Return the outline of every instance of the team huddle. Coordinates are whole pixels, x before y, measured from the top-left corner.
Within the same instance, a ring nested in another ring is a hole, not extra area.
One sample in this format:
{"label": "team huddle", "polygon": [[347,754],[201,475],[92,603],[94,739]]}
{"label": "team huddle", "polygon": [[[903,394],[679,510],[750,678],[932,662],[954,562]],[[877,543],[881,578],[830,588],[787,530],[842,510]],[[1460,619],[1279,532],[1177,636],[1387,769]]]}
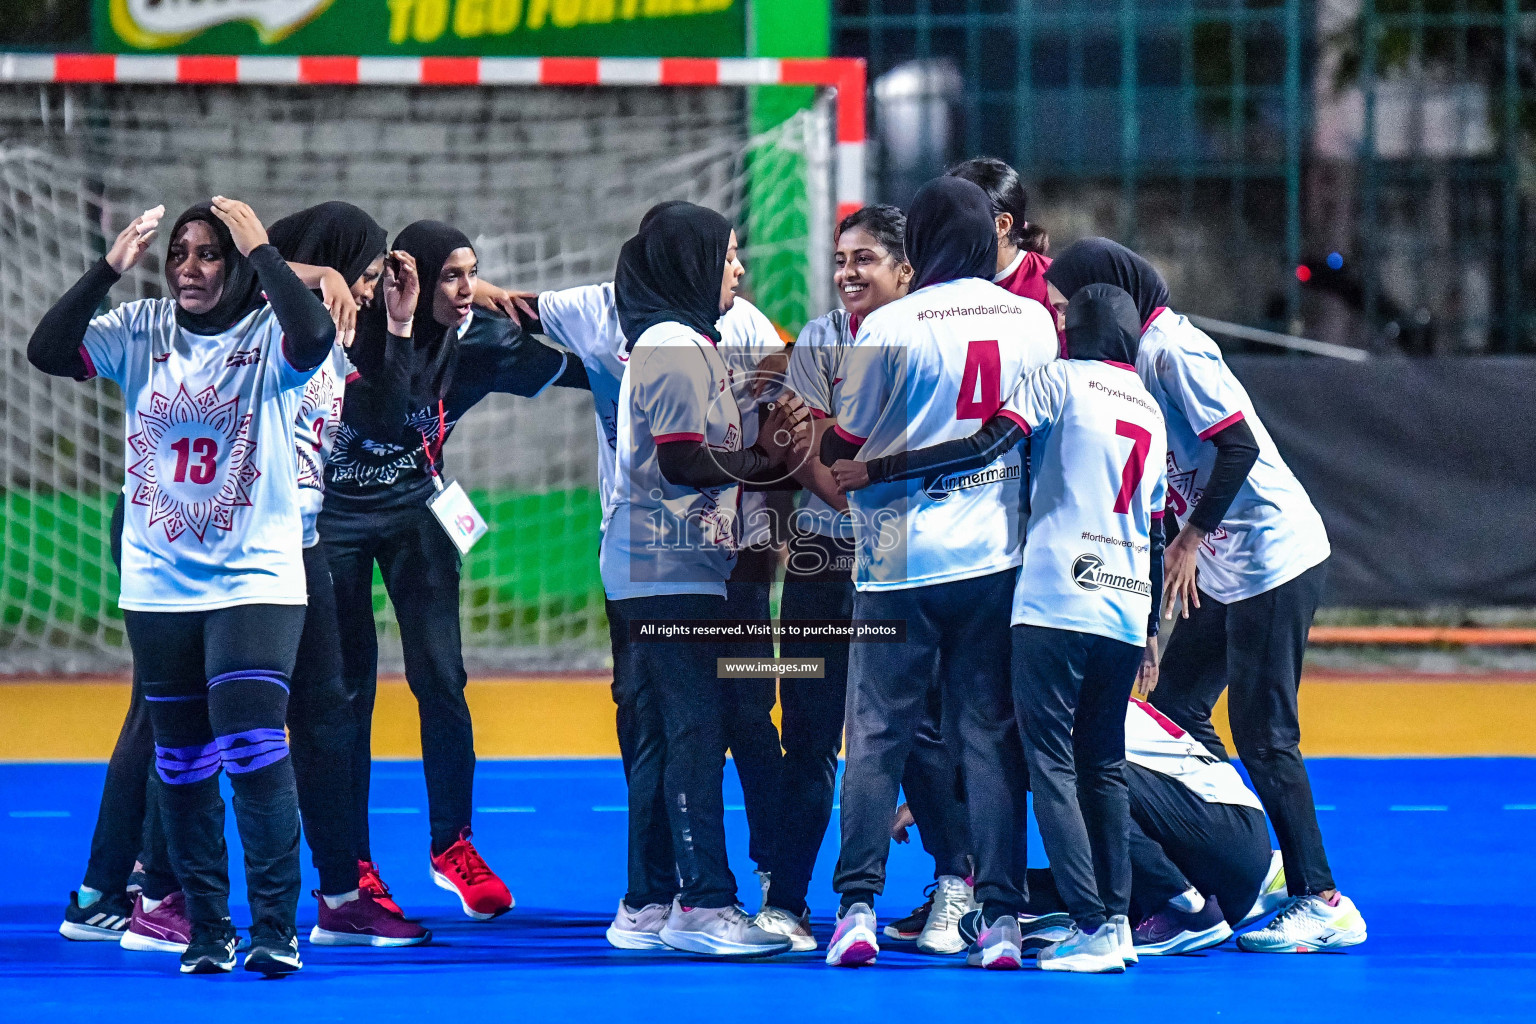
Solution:
{"label": "team huddle", "polygon": [[[824,947],[830,966],[871,965],[886,941],[989,968],[1118,973],[1142,957],[1204,950],[1233,936],[1247,952],[1306,952],[1364,942],[1365,920],[1332,880],[1298,743],[1297,686],[1330,550],[1323,524],[1212,341],[1172,308],[1166,283],[1147,260],[1105,238],[1079,241],[1052,260],[1012,167],[980,157],[923,186],[907,210],[871,205],[843,219],[833,245],[840,307],[809,323],[792,345],[737,291],[745,270],[728,220],[684,201],[654,206],[619,253],[613,281],[533,294],[480,281],[473,242],[451,225],[419,220],[394,237],[350,203],[324,203],[265,226],[246,204],[218,196],[175,220],[164,265],[168,296],[101,309],[113,284],[150,251],[164,209],[140,215],[36,326],[27,356],[45,374],[113,380],[124,393],[127,472],[112,526],[125,624],[135,658],[133,699],[110,764],[87,871],[59,929],[66,937],[179,954],[182,973],[227,973],[244,944],[246,969],[274,975],[299,971],[300,822],[320,879],[311,945],[415,946],[431,938],[393,899],[370,847],[368,807],[377,647],[371,588],[377,566],[398,619],[407,680],[420,710],[432,877],[476,921],[499,918],[515,901],[471,840],[475,756],[459,630],[460,558],[487,528],[446,465],[444,446],[458,420],[493,391],[533,399],[552,386],[590,391],[597,425],[602,522],[599,557],[612,645],[617,732],[628,791],[627,883],[606,938],[614,947],[749,958],[819,949],[808,904],[815,861],[839,803],[838,908]],[[769,621],[771,587],[782,580],[781,622],[889,624],[864,640],[837,630],[785,639],[664,640],[658,624]],[[875,911],[891,846],[914,824],[935,871],[925,903],[881,928]],[[728,752],[740,776],[762,906],[745,911],[726,849],[722,782]],[[220,771],[229,774],[253,924],[245,940],[231,921]],[[716,660],[775,656],[819,664],[819,678],[729,676]],[[1210,716],[1225,689],[1233,739],[1254,788],[1232,766]],[[1029,794],[1049,869],[1026,864]],[[1178,624],[1159,652],[1161,615]]]}

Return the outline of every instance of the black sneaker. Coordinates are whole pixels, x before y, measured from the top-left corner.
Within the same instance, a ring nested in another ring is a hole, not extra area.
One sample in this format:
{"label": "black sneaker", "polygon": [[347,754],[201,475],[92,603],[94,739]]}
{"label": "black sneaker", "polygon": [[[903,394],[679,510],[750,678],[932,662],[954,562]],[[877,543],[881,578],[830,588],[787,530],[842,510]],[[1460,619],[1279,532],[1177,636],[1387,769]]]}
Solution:
{"label": "black sneaker", "polygon": [[237,939],[236,932],[229,920],[226,918],[212,926],[193,923],[190,942],[186,951],[181,956],[180,971],[184,974],[210,974],[227,973],[233,970],[236,960],[235,952]]}
{"label": "black sneaker", "polygon": [[883,933],[886,937],[900,941],[915,942],[922,933],[932,911],[935,893],[938,883],[934,881],[924,889],[926,901],[907,916],[884,926]]}
{"label": "black sneaker", "polygon": [[283,934],[269,930],[253,928],[250,948],[245,957],[244,966],[245,970],[272,976],[294,973],[302,968],[296,933],[290,930]]}
{"label": "black sneaker", "polygon": [[102,941],[119,942],[132,917],[132,904],[127,894],[105,894],[87,908],[80,908],[78,900],[78,892],[72,892],[64,913],[64,919],[58,929],[61,936],[74,941]]}

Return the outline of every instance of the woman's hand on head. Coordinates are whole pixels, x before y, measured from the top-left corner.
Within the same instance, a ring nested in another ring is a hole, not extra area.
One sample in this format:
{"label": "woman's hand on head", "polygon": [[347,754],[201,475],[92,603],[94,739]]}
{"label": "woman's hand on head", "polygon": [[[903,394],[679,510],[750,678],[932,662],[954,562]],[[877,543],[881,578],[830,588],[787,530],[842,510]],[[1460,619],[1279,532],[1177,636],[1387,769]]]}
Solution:
{"label": "woman's hand on head", "polygon": [[870,484],[867,464],[860,461],[845,459],[841,459],[836,461],[831,468],[831,472],[841,491],[845,493],[864,488]]}
{"label": "woman's hand on head", "polygon": [[134,219],[117,237],[105,258],[116,274],[122,275],[137,265],[158,235],[157,225],[160,217],[150,217],[150,210]]}
{"label": "woman's hand on head", "polygon": [[355,337],[356,323],[359,308],[348,283],[338,271],[326,267],[321,276],[320,287],[322,300],[337,328],[337,340],[346,348],[350,348]]}
{"label": "woman's hand on head", "polygon": [[243,256],[249,256],[253,250],[269,241],[266,230],[251,208],[243,202],[215,195],[212,200],[213,211],[228,228],[237,248]]}
{"label": "woman's hand on head", "polygon": [[387,255],[384,276],[384,300],[387,314],[391,324],[391,333],[397,333],[392,329],[397,325],[409,325],[414,317],[420,294],[420,284],[416,262],[411,254],[403,250],[394,250]]}

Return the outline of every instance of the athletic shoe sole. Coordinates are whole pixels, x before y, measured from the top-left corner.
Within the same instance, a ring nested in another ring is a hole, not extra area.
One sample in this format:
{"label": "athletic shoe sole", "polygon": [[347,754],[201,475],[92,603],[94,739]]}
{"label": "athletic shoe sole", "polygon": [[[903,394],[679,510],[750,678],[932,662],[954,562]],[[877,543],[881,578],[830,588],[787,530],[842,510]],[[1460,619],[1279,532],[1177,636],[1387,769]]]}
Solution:
{"label": "athletic shoe sole", "polygon": [[819,947],[814,936],[806,935],[792,935],[786,937],[790,944],[790,952],[813,952]]}
{"label": "athletic shoe sole", "polygon": [[479,921],[487,921],[492,920],[511,910],[515,905],[515,898],[505,907],[489,913],[476,911],[468,904],[460,890],[450,879],[433,868],[431,872],[432,880],[440,888],[453,893],[459,900],[464,913],[472,919]]}
{"label": "athletic shoe sole", "polygon": [[246,955],[244,970],[270,977],[294,973],[302,969],[302,962],[297,954],[279,953],[263,950]]}
{"label": "athletic shoe sole", "polygon": [[230,973],[235,967],[235,958],[232,954],[227,961],[217,960],[211,957],[201,957],[194,964],[181,963],[180,968],[180,974],[223,974]]}
{"label": "athletic shoe sole", "polygon": [[829,947],[826,961],[829,966],[850,967],[859,967],[875,963],[879,951],[877,942],[869,929],[860,926],[850,930],[841,941]]}
{"label": "athletic shoe sole", "polygon": [[184,953],[188,948],[186,943],[180,943],[134,932],[130,930],[121,935],[120,945],[124,950],[143,952]]}
{"label": "athletic shoe sole", "polygon": [[790,951],[789,940],[771,945],[752,945],[721,940],[702,932],[679,931],[663,928],[659,935],[662,942],[668,947],[679,950],[715,956],[762,957],[771,956]]}
{"label": "athletic shoe sole", "polygon": [[60,924],[58,931],[60,935],[72,941],[106,941],[115,942],[119,941],[125,933],[125,929],[113,929],[73,922],[65,921]]}
{"label": "athletic shoe sole", "polygon": [[431,940],[431,932],[425,932],[421,937],[393,937],[344,932],[336,932],[324,929],[317,925],[312,928],[308,940],[312,945],[329,946],[409,947],[424,944]]}
{"label": "athletic shoe sole", "polygon": [[972,953],[967,958],[968,965],[990,970],[1019,970],[1022,965],[1022,952],[1016,947],[1009,945],[980,950]]}
{"label": "athletic shoe sole", "polygon": [[1099,956],[1080,955],[1041,960],[1038,965],[1041,970],[1072,973],[1124,973],[1126,964],[1119,955]]}
{"label": "athletic shoe sole", "polygon": [[950,955],[965,951],[968,945],[961,937],[957,930],[952,930],[942,936],[942,942],[936,943],[931,940],[926,941],[920,937],[916,943],[917,950],[922,953],[935,956]]}
{"label": "athletic shoe sole", "polygon": [[665,950],[670,948],[657,932],[647,932],[623,930],[610,925],[606,932],[607,941],[613,948],[632,950]]}
{"label": "athletic shoe sole", "polygon": [[922,934],[921,930],[907,932],[898,930],[891,925],[886,925],[883,930],[883,933],[886,937],[896,941],[911,942],[915,942]]}
{"label": "athletic shoe sole", "polygon": [[1331,952],[1358,945],[1366,941],[1367,935],[1365,931],[1335,933],[1323,942],[1310,940],[1272,948],[1253,948],[1244,941],[1249,935],[1239,936],[1237,943],[1239,950],[1251,953],[1304,953]]}
{"label": "athletic shoe sole", "polygon": [[1199,951],[1219,945],[1232,936],[1232,928],[1223,921],[1207,929],[1197,932],[1185,931],[1161,942],[1135,945],[1137,953],[1144,956],[1174,955]]}

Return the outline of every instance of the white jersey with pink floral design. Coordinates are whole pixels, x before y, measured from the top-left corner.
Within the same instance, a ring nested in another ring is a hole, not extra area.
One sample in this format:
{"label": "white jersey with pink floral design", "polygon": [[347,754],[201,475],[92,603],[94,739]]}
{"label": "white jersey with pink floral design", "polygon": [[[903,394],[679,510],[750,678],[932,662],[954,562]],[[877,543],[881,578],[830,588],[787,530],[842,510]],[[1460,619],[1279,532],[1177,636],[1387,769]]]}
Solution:
{"label": "white jersey with pink floral design", "polygon": [[323,505],[326,467],[337,438],[346,384],[354,372],[342,346],[336,344],[327,358],[317,369],[303,389],[298,416],[295,423],[296,435],[295,445],[304,549],[319,542],[316,524]]}
{"label": "white jersey with pink floral design", "polygon": [[179,328],[173,299],[152,299],[127,303],[91,320],[82,348],[93,373],[116,382],[124,394],[127,467],[120,606],[134,611],[202,611],[255,603],[302,605],[306,602],[295,429],[304,389],[314,373],[292,367],[283,351],[281,328],[270,306],[260,307],[223,334],[204,336]]}

